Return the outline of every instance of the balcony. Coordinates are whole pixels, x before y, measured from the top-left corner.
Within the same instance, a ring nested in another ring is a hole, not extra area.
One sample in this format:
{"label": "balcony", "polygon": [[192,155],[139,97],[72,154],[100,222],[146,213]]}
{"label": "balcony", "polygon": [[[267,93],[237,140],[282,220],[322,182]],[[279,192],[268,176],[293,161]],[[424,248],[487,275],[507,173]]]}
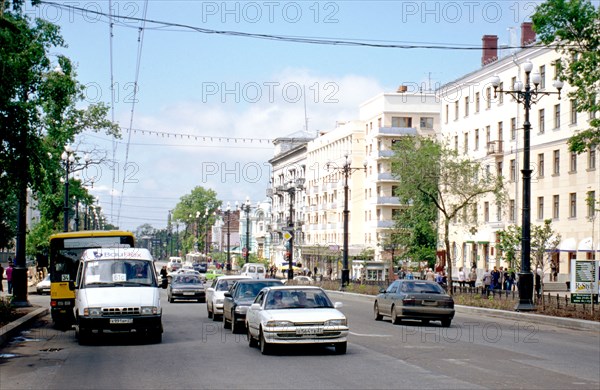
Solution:
{"label": "balcony", "polygon": [[505,225],[505,223],[501,221],[496,221],[494,222],[488,222],[489,227],[492,229],[497,230],[504,229]]}
{"label": "balcony", "polygon": [[378,158],[389,158],[393,156],[395,152],[392,150],[380,150],[378,153]]}
{"label": "balcony", "polygon": [[392,181],[397,182],[397,180],[391,173],[387,172],[383,173],[379,173],[377,176],[377,180],[380,181]]}
{"label": "balcony", "polygon": [[498,157],[502,157],[504,153],[503,150],[503,141],[498,140],[496,141],[492,141],[487,143],[487,155],[490,156]]}
{"label": "balcony", "polygon": [[375,131],[373,135],[375,136],[380,135],[388,135],[393,136],[410,135],[414,136],[417,135],[417,129],[415,128],[393,127],[381,127]]}
{"label": "balcony", "polygon": [[394,227],[394,221],[392,220],[379,220],[381,221],[377,221],[377,228],[390,228]]}
{"label": "balcony", "polygon": [[377,205],[398,205],[400,204],[399,199],[398,197],[378,197],[377,200]]}

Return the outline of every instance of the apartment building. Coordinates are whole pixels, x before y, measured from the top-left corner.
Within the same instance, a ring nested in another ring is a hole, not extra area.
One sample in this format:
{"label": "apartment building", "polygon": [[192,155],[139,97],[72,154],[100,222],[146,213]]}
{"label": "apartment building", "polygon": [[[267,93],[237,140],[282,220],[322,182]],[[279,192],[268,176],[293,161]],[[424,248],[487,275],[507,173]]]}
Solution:
{"label": "apartment building", "polygon": [[[494,171],[503,176],[509,198],[502,204],[490,196],[478,202],[472,210],[477,217],[477,222],[465,223],[458,220],[451,225],[451,239],[453,267],[476,267],[480,270],[497,266],[507,266],[497,249],[498,231],[512,224],[521,226],[522,204],[522,183],[524,106],[508,94],[495,94],[490,81],[494,75],[501,79],[499,89],[509,91],[516,82],[525,82],[523,63],[530,61],[541,80],[538,87],[539,92],[557,92],[552,84],[557,75],[554,63],[559,56],[553,49],[528,47],[503,58],[497,58],[497,36],[483,36],[484,52],[481,68],[441,87],[438,93],[442,109],[441,137],[459,152],[481,161],[489,171]],[[561,237],[557,252],[549,256],[558,265],[559,281],[567,280],[572,259],[593,258],[594,250],[600,250],[600,226],[593,207],[587,202],[588,198],[597,199],[600,191],[600,171],[597,167],[597,149],[579,155],[569,152],[567,141],[575,132],[588,126],[590,114],[576,112],[575,103],[568,96],[569,86],[565,84],[561,95],[538,96],[530,111],[530,158],[533,171],[531,182],[531,223],[541,225],[545,219],[552,219],[552,227]],[[529,23],[523,23],[521,45],[525,46],[536,38]],[[550,265],[545,271],[547,277]]]}

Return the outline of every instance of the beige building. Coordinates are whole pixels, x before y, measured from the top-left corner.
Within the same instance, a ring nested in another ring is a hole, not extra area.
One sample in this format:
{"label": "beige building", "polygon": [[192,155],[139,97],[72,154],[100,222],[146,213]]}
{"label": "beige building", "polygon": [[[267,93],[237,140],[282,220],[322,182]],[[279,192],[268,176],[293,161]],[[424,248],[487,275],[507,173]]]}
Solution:
{"label": "beige building", "polygon": [[[484,36],[484,55],[481,68],[442,87],[438,92],[442,109],[442,136],[458,151],[483,162],[488,170],[497,172],[504,177],[509,199],[499,205],[493,197],[487,197],[476,204],[477,222],[466,224],[458,221],[450,227],[453,267],[476,267],[480,270],[497,266],[507,266],[496,248],[497,232],[512,224],[520,225],[522,221],[522,183],[524,106],[508,94],[499,94],[494,98],[494,90],[490,82],[494,75],[501,79],[500,90],[511,90],[516,81],[525,82],[523,65],[527,60],[533,64],[532,74],[537,72],[540,76],[539,92],[558,92],[552,84],[557,75],[554,62],[560,55],[550,49],[529,47],[498,60],[494,47],[498,38]],[[574,102],[567,95],[570,87],[566,84],[559,99],[557,93],[546,96],[538,95],[530,109],[531,137],[530,157],[532,170],[531,191],[531,223],[541,225],[545,219],[552,219],[552,228],[562,236],[556,253],[550,254],[544,272],[548,278],[551,260],[558,265],[559,281],[567,280],[572,259],[593,258],[593,249],[600,250],[600,219],[595,217],[594,207],[587,203],[588,198],[597,200],[600,190],[600,171],[597,167],[597,149],[578,155],[569,152],[567,141],[574,133],[587,127],[591,116],[586,113],[576,113]],[[522,26],[525,46],[532,38],[530,25],[526,23]]]}

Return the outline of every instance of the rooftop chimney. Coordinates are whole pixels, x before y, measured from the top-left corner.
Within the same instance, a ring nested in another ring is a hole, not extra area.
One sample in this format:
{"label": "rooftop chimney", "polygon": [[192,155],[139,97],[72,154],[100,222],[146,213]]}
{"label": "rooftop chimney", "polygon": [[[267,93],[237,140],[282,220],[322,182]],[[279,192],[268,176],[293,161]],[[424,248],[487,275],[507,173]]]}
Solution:
{"label": "rooftop chimney", "polygon": [[399,93],[403,93],[407,92],[407,86],[403,85],[400,85],[397,90],[396,92]]}
{"label": "rooftop chimney", "polygon": [[531,22],[523,22],[521,25],[521,46],[524,47],[529,45],[535,42],[536,38],[536,34],[533,30]]}
{"label": "rooftop chimney", "polygon": [[482,38],[483,51],[482,60],[482,66],[483,66],[497,60],[498,58],[498,35],[484,35]]}

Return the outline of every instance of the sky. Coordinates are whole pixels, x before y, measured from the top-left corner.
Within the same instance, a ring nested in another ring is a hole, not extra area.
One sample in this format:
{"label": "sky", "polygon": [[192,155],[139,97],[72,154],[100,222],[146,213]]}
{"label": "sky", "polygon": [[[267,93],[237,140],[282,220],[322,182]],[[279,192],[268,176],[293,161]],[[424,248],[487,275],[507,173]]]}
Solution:
{"label": "sky", "polygon": [[[482,35],[498,35],[500,44],[509,44],[511,27],[519,32],[521,23],[529,20],[538,1],[176,1],[159,0],[139,1],[76,0],[60,2],[45,1],[38,7],[29,6],[28,14],[58,24],[68,47],[52,49],[52,56],[67,55],[76,65],[78,82],[86,86],[84,105],[101,102],[113,107],[108,116],[121,126],[122,139],[116,141],[101,133],[85,132],[78,137],[74,146],[82,153],[92,148],[106,151],[107,161],[84,176],[95,181],[90,189],[110,222],[130,231],[147,222],[157,229],[166,228],[169,211],[196,186],[214,190],[222,203],[249,200],[263,202],[270,175],[268,160],[274,156],[273,139],[288,136],[309,136],[335,128],[336,122],[357,119],[360,104],[380,93],[395,91],[402,84],[416,88],[433,89],[480,68]],[[335,44],[296,42],[308,38],[339,42]],[[339,44],[342,40],[364,43],[360,45]],[[114,21],[109,24],[109,7]]]}

